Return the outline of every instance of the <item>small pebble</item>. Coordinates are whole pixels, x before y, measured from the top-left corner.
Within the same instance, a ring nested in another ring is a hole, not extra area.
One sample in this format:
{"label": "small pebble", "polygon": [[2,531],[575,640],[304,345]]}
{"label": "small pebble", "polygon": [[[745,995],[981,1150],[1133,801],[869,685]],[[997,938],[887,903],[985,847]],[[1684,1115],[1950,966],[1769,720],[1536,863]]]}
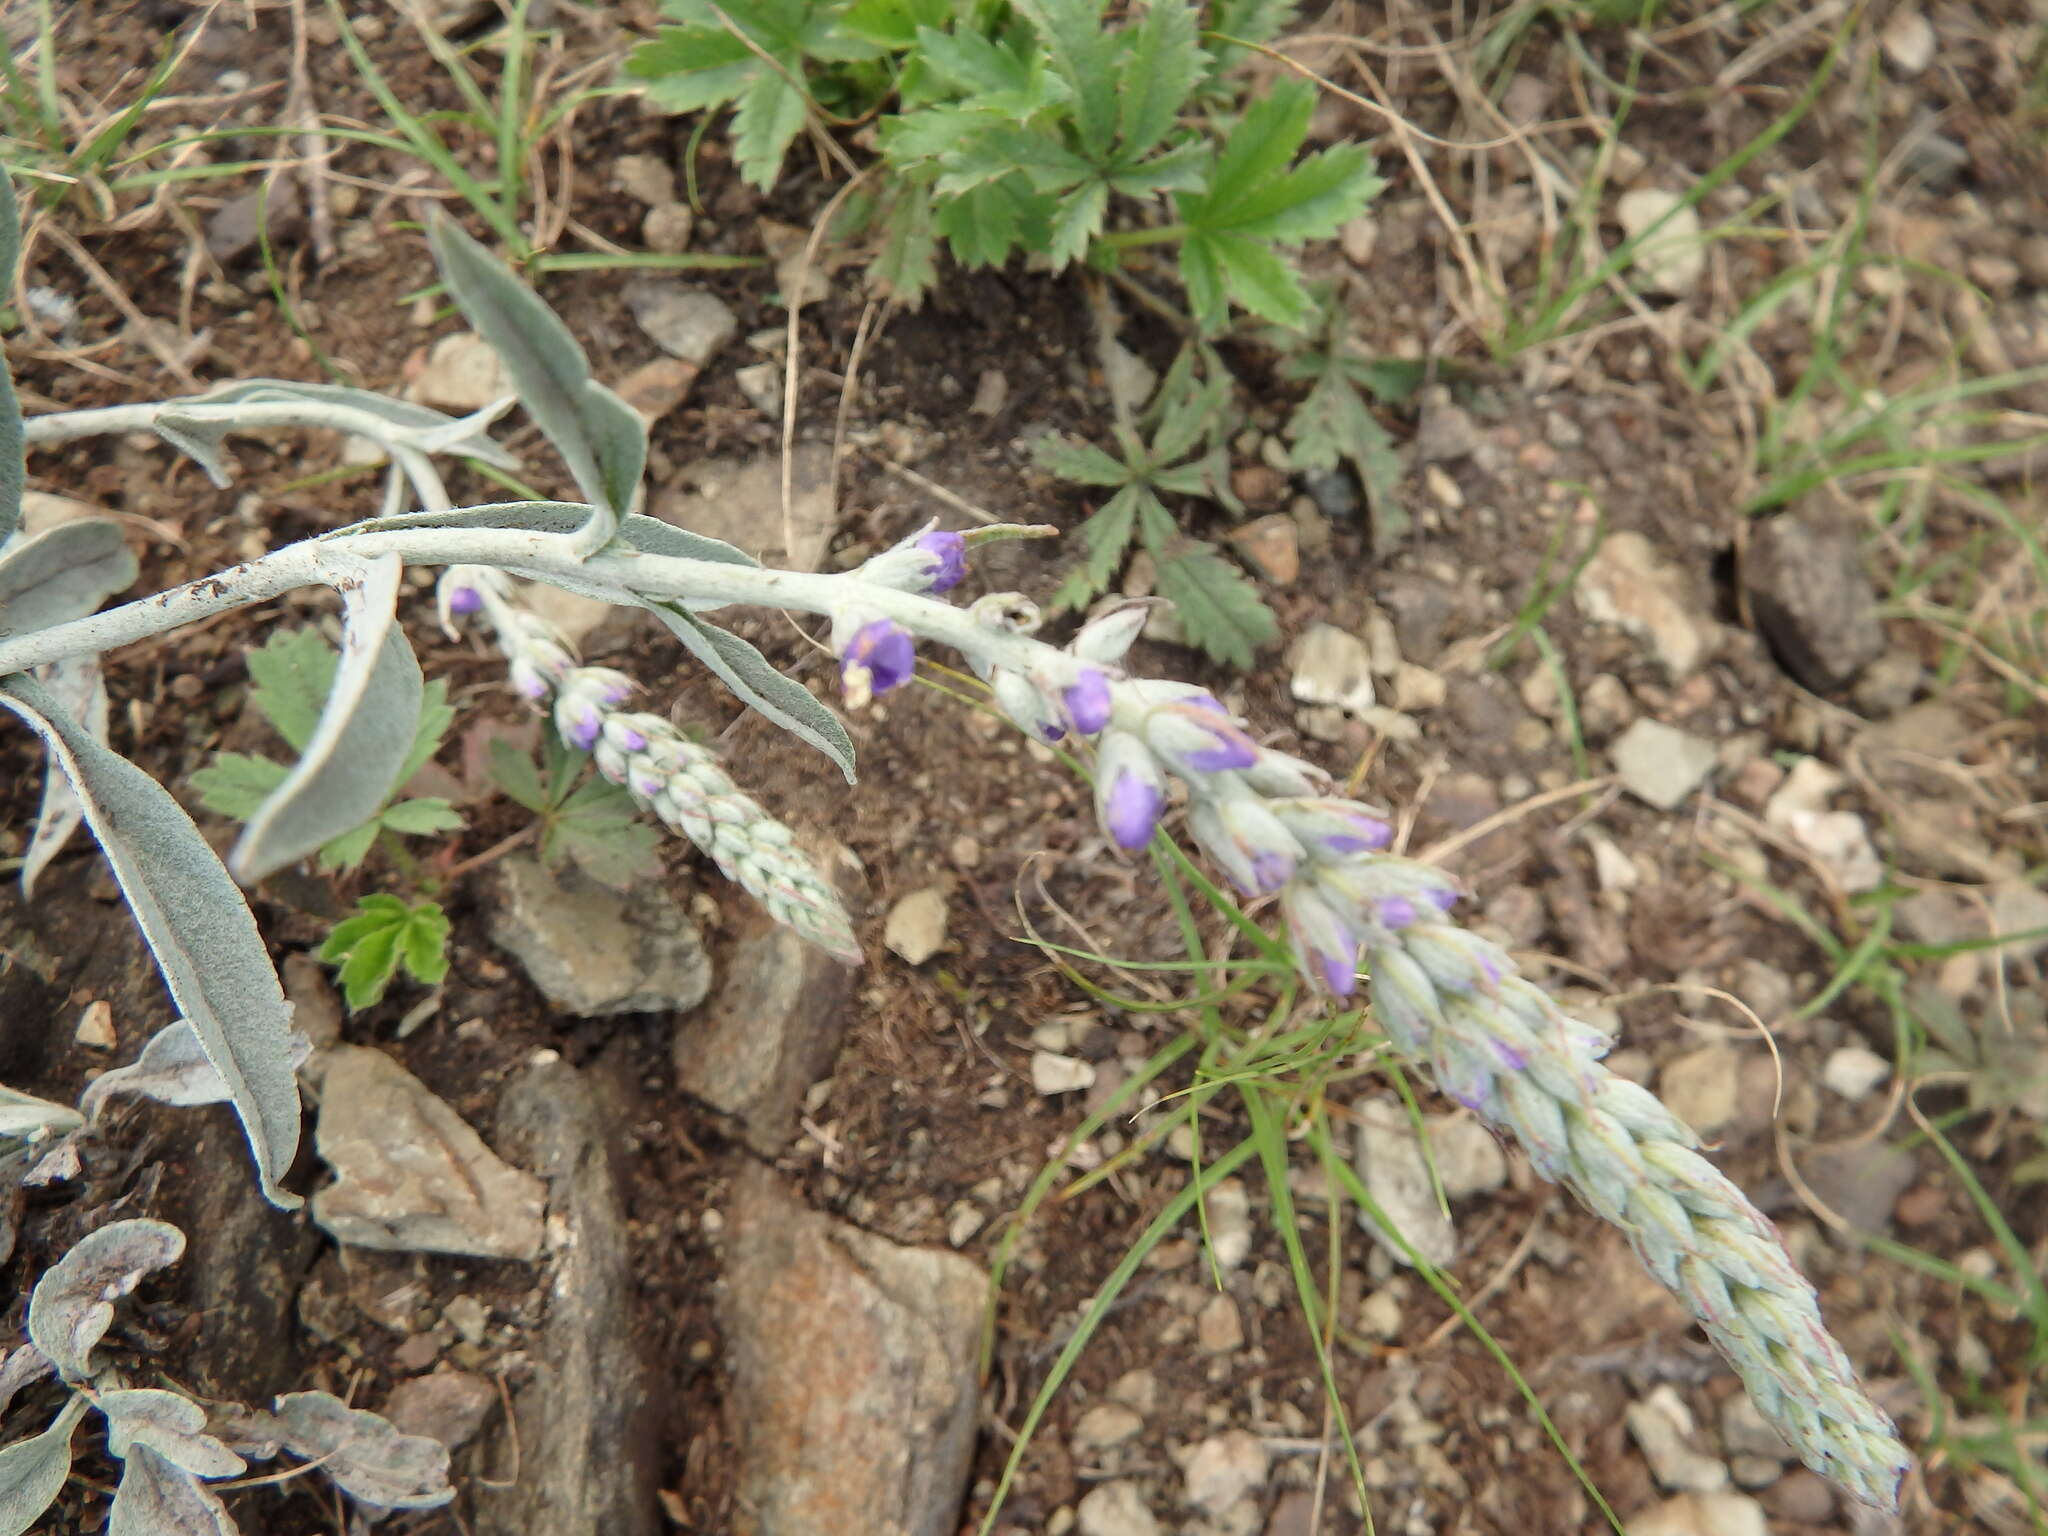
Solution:
{"label": "small pebble", "polygon": [[1822,1080],[1826,1087],[1852,1103],[1863,1101],[1891,1076],[1891,1065],[1882,1057],[1862,1045],[1845,1045],[1832,1052],[1823,1067]]}

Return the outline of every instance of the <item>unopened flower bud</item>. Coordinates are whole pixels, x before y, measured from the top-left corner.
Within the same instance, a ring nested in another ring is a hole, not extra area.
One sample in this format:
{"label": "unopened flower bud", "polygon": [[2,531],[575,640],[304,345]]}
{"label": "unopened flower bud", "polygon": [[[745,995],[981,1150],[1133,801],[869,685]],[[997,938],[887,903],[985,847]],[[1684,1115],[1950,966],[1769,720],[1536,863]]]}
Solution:
{"label": "unopened flower bud", "polygon": [[1384,849],[1393,838],[1390,824],[1366,813],[1363,807],[1347,800],[1294,798],[1269,801],[1270,810],[1302,844],[1310,855],[1320,860],[1329,861]]}
{"label": "unopened flower bud", "polygon": [[1115,845],[1127,851],[1143,847],[1150,839],[1166,804],[1166,783],[1159,764],[1140,738],[1121,731],[1110,731],[1098,742],[1095,781],[1098,818]]}
{"label": "unopened flower bud", "polygon": [[1298,881],[1287,884],[1281,891],[1280,904],[1291,934],[1296,957],[1312,983],[1321,985],[1337,997],[1349,996],[1356,987],[1358,939],[1335,906],[1311,885]]}
{"label": "unopened flower bud", "polygon": [[1103,730],[1109,723],[1113,710],[1113,701],[1109,681],[1104,671],[1091,667],[1083,669],[1074,683],[1063,690],[1062,699],[1068,717],[1077,733],[1091,736]]}
{"label": "unopened flower bud", "polygon": [[1143,727],[1147,744],[1169,768],[1185,776],[1192,777],[1248,768],[1256,762],[1259,750],[1248,734],[1231,722],[1214,700],[1204,693],[1199,698],[1155,707],[1146,714]]}
{"label": "unopened flower bud", "polygon": [[1043,742],[1059,741],[1065,734],[1065,728],[1045,695],[1021,673],[1005,668],[996,668],[991,674],[990,685],[998,705],[1011,720],[1034,739]]}
{"label": "unopened flower bud", "polygon": [[963,534],[938,529],[934,522],[863,563],[857,572],[862,581],[903,591],[925,594],[944,593],[960,583],[966,573],[966,542]]}
{"label": "unopened flower bud", "polygon": [[1269,749],[1260,749],[1256,761],[1244,771],[1246,784],[1259,794],[1274,798],[1312,798],[1326,795],[1331,787],[1329,775],[1312,764]]}
{"label": "unopened flower bud", "polygon": [[606,713],[630,696],[636,684],[626,674],[605,668],[576,668],[565,674],[554,708],[555,724],[563,739],[582,750],[589,751],[595,746],[604,727]]}
{"label": "unopened flower bud", "polygon": [[1123,603],[1108,609],[1085,623],[1076,634],[1068,649],[1077,658],[1100,665],[1117,665],[1141,634],[1148,619],[1151,603],[1138,601]]}
{"label": "unopened flower bud", "polygon": [[1259,800],[1248,794],[1197,798],[1190,812],[1189,826],[1198,843],[1242,892],[1256,896],[1268,895],[1286,886],[1306,855],[1299,842]]}
{"label": "unopened flower bud", "polygon": [[967,573],[965,536],[957,532],[935,529],[921,534],[916,538],[916,546],[934,559],[925,591],[932,593],[943,593],[958,585]]}

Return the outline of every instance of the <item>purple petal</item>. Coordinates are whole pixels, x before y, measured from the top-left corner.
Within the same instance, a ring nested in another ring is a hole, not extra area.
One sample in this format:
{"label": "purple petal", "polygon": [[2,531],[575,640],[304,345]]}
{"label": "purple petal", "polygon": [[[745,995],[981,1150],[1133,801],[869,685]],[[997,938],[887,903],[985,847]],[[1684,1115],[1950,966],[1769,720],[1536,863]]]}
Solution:
{"label": "purple petal", "polygon": [[1118,846],[1128,851],[1142,847],[1150,840],[1163,808],[1164,798],[1158,787],[1133,773],[1125,772],[1118,775],[1108,794],[1106,820],[1112,836]]}
{"label": "purple petal", "polygon": [[1356,982],[1355,966],[1340,956],[1331,954],[1317,954],[1314,958],[1326,984],[1332,993],[1339,996],[1349,996],[1355,988]]}
{"label": "purple petal", "polygon": [[581,750],[590,750],[594,745],[601,731],[601,720],[595,711],[586,711],[581,717],[573,721],[567,733],[569,740]]}
{"label": "purple petal", "polygon": [[1527,1058],[1523,1053],[1507,1042],[1494,1037],[1490,1042],[1496,1054],[1510,1070],[1520,1071],[1527,1067]]}
{"label": "purple petal", "polygon": [[1460,899],[1460,893],[1453,887],[1447,886],[1431,887],[1428,893],[1429,899],[1445,912],[1454,908]]}
{"label": "purple petal", "polygon": [[619,744],[622,749],[629,752],[637,752],[645,750],[648,739],[641,733],[629,727],[621,729]]}
{"label": "purple petal", "polygon": [[1269,894],[1285,885],[1292,876],[1295,868],[1295,860],[1282,853],[1259,851],[1252,854],[1252,869],[1257,887],[1255,894]]}
{"label": "purple petal", "polygon": [[1086,735],[1093,735],[1108,726],[1112,711],[1111,693],[1107,676],[1099,670],[1090,668],[1082,671],[1076,682],[1063,691],[1063,701],[1076,730]]}
{"label": "purple petal", "polygon": [[935,530],[920,536],[916,546],[937,558],[929,579],[928,592],[942,593],[959,584],[967,574],[965,536],[957,532]]}
{"label": "purple petal", "polygon": [[1378,919],[1386,928],[1398,930],[1416,922],[1418,914],[1414,904],[1404,897],[1390,896],[1379,899],[1376,905]]}
{"label": "purple petal", "polygon": [[1214,746],[1185,754],[1185,761],[1189,767],[1204,773],[1228,771],[1250,767],[1257,759],[1257,749],[1249,737],[1231,726],[1213,732]]}
{"label": "purple petal", "polygon": [[451,613],[459,615],[473,614],[482,608],[482,595],[475,587],[459,586],[452,590],[449,600],[449,609]]}
{"label": "purple petal", "polygon": [[890,620],[874,620],[857,630],[848,645],[844,657],[845,664],[863,666],[869,672],[871,693],[879,694],[892,690],[910,679],[915,669],[915,653],[911,635],[903,627]]}

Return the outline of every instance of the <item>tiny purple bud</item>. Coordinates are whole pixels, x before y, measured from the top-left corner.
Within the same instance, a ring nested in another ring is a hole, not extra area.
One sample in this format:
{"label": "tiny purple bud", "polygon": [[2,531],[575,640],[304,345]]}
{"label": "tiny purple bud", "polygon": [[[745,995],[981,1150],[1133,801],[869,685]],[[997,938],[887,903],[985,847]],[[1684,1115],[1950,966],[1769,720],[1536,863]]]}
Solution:
{"label": "tiny purple bud", "polygon": [[862,625],[848,643],[842,657],[842,676],[859,667],[868,674],[868,691],[874,694],[886,693],[908,681],[915,671],[915,651],[910,633],[894,621],[879,618]]}
{"label": "tiny purple bud", "polygon": [[586,710],[581,716],[572,720],[565,734],[572,744],[582,750],[588,751],[595,745],[601,731],[601,717],[593,710]]}
{"label": "tiny purple bud", "polygon": [[512,677],[516,690],[531,702],[539,703],[546,699],[550,691],[548,681],[538,670],[521,662],[515,662],[512,668]]}
{"label": "tiny purple bud", "polygon": [[651,800],[660,794],[664,786],[664,780],[651,775],[635,775],[629,781],[631,790],[641,798]]}
{"label": "tiny purple bud", "polygon": [[1326,985],[1333,994],[1347,998],[1355,988],[1357,978],[1354,964],[1340,956],[1332,954],[1317,954],[1314,959]]}
{"label": "tiny purple bud", "polygon": [[1106,797],[1106,824],[1118,846],[1128,851],[1140,848],[1149,842],[1163,808],[1163,797],[1158,788],[1133,772],[1126,770],[1115,775]]}
{"label": "tiny purple bud", "polygon": [[452,590],[449,601],[449,612],[459,615],[468,615],[479,611],[482,606],[482,595],[475,587],[459,586]]}
{"label": "tiny purple bud", "polygon": [[1380,899],[1376,905],[1376,914],[1380,922],[1387,928],[1397,930],[1407,927],[1417,921],[1418,913],[1413,903],[1404,897],[1388,896]]}
{"label": "tiny purple bud", "polygon": [[1075,683],[1064,690],[1062,696],[1068,715],[1076,730],[1085,735],[1094,735],[1108,725],[1112,712],[1111,690],[1106,674],[1096,668],[1083,669]]}
{"label": "tiny purple bud", "polygon": [[1145,732],[1148,744],[1170,768],[1185,774],[1208,774],[1248,768],[1258,760],[1258,749],[1251,737],[1231,722],[1218,705],[1213,710],[1195,699],[1153,708],[1146,717]]}
{"label": "tiny purple bud", "polygon": [[1490,1042],[1495,1053],[1510,1070],[1519,1072],[1527,1067],[1527,1058],[1524,1053],[1506,1041],[1493,1037]]}
{"label": "tiny purple bud", "polygon": [[936,562],[929,576],[928,593],[944,593],[964,580],[967,571],[965,537],[961,533],[935,529],[920,536],[916,541],[916,547],[935,557]]}

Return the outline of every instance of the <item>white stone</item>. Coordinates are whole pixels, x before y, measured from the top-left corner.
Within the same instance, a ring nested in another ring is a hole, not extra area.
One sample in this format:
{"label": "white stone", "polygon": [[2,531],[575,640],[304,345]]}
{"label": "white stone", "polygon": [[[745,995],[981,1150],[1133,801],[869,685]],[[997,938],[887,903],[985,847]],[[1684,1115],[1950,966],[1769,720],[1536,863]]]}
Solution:
{"label": "white stone", "polygon": [[514,392],[510,376],[495,350],[477,333],[465,332],[443,337],[434,344],[419,375],[412,382],[409,393],[420,402],[439,408],[463,412],[473,411]]}
{"label": "white stone", "polygon": [[1143,1429],[1143,1418],[1126,1404],[1112,1402],[1098,1404],[1084,1411],[1076,1422],[1071,1441],[1077,1454],[1089,1454],[1118,1446],[1137,1436]]}
{"label": "white stone", "polygon": [[1823,1068],[1822,1082],[1831,1090],[1853,1103],[1864,1099],[1891,1075],[1891,1065],[1882,1057],[1862,1045],[1847,1045],[1832,1051]]}
{"label": "white stone", "polygon": [[1373,707],[1376,702],[1369,649],[1361,639],[1328,623],[1318,622],[1306,629],[1295,648],[1290,689],[1295,700],[1306,705],[1336,707],[1356,715]]}
{"label": "white stone", "polygon": [[1731,1046],[1717,1043],[1678,1057],[1666,1064],[1659,1078],[1659,1095],[1675,1115],[1703,1136],[1711,1137],[1735,1118],[1739,1103],[1740,1056]]}
{"label": "white stone", "polygon": [[1713,743],[1646,717],[1635,722],[1611,746],[1610,753],[1625,790],[1660,810],[1673,810],[1704,782],[1718,760]]}
{"label": "white stone", "polygon": [[778,362],[764,362],[736,369],[733,376],[742,393],[762,416],[772,421],[779,421],[783,413],[784,365]]}
{"label": "white stone", "polygon": [[1770,1528],[1764,1509],[1753,1497],[1727,1490],[1698,1493],[1684,1493],[1625,1521],[1630,1536],[1769,1536]]}
{"label": "white stone", "polygon": [[884,941],[886,947],[912,965],[922,964],[940,951],[946,940],[948,911],[947,893],[943,887],[929,886],[906,895],[893,906],[885,922]]}
{"label": "white stone", "polygon": [[1934,28],[1924,14],[1917,10],[1901,9],[1893,14],[1880,33],[1880,42],[1887,60],[1900,75],[1909,78],[1923,74],[1936,57],[1937,41]]}
{"label": "white stone", "polygon": [[1081,1536],[1159,1536],[1160,1527],[1137,1484],[1123,1479],[1098,1485],[1080,1500],[1076,1513]]}
{"label": "white stone", "polygon": [[[1357,1136],[1355,1155],[1356,1169],[1367,1190],[1406,1243],[1431,1264],[1448,1264],[1456,1253],[1456,1230],[1438,1206],[1427,1163],[1404,1106],[1386,1099],[1370,1099],[1356,1106]],[[1358,1221],[1398,1263],[1411,1264],[1407,1251],[1360,1209]]]}
{"label": "white stone", "polygon": [[1662,188],[1638,188],[1621,196],[1615,213],[1628,238],[1635,239],[1663,219],[1660,229],[1637,247],[1631,260],[1646,291],[1681,297],[1693,291],[1704,272],[1707,255],[1697,208],[1681,207],[1682,195]]}
{"label": "white stone", "polygon": [[[1691,584],[1683,572],[1657,552],[1645,536],[1631,529],[1609,536],[1583,569],[1574,587],[1575,600],[1591,620],[1613,625],[1646,640],[1673,681],[1682,680],[1709,658],[1719,643],[1719,626],[1699,605]],[[1608,721],[1607,696],[1593,697],[1592,688],[1602,680],[1596,677],[1581,702],[1583,721],[1589,731],[1618,728],[1619,720]]]}
{"label": "white stone", "polygon": [[1088,1089],[1096,1081],[1096,1070],[1093,1064],[1081,1059],[1041,1050],[1033,1053],[1031,1060],[1031,1075],[1034,1088],[1039,1094],[1047,1096]]}
{"label": "white stone", "polygon": [[1205,1200],[1210,1247],[1216,1266],[1226,1275],[1236,1270],[1249,1254],[1252,1243],[1249,1198],[1242,1180],[1233,1178],[1222,1181],[1208,1195]]}
{"label": "white stone", "polygon": [[1209,1514],[1220,1513],[1265,1484],[1270,1470],[1270,1456],[1261,1438],[1244,1430],[1234,1429],[1205,1439],[1189,1453],[1183,1466],[1188,1503]]}
{"label": "white stone", "polygon": [[119,1042],[112,1021],[111,1004],[103,998],[88,1004],[81,1015],[75,1031],[75,1040],[88,1048],[106,1050],[114,1048]]}
{"label": "white stone", "polygon": [[1395,707],[1404,712],[1427,712],[1442,706],[1447,696],[1447,682],[1440,674],[1412,662],[1401,662],[1394,676]]}
{"label": "white stone", "polygon": [[1669,1490],[1698,1494],[1712,1493],[1727,1487],[1730,1473],[1722,1462],[1697,1450],[1688,1442],[1695,1429],[1692,1415],[1674,1389],[1667,1383],[1656,1388],[1642,1401],[1628,1405],[1624,1421],[1658,1483]]}

